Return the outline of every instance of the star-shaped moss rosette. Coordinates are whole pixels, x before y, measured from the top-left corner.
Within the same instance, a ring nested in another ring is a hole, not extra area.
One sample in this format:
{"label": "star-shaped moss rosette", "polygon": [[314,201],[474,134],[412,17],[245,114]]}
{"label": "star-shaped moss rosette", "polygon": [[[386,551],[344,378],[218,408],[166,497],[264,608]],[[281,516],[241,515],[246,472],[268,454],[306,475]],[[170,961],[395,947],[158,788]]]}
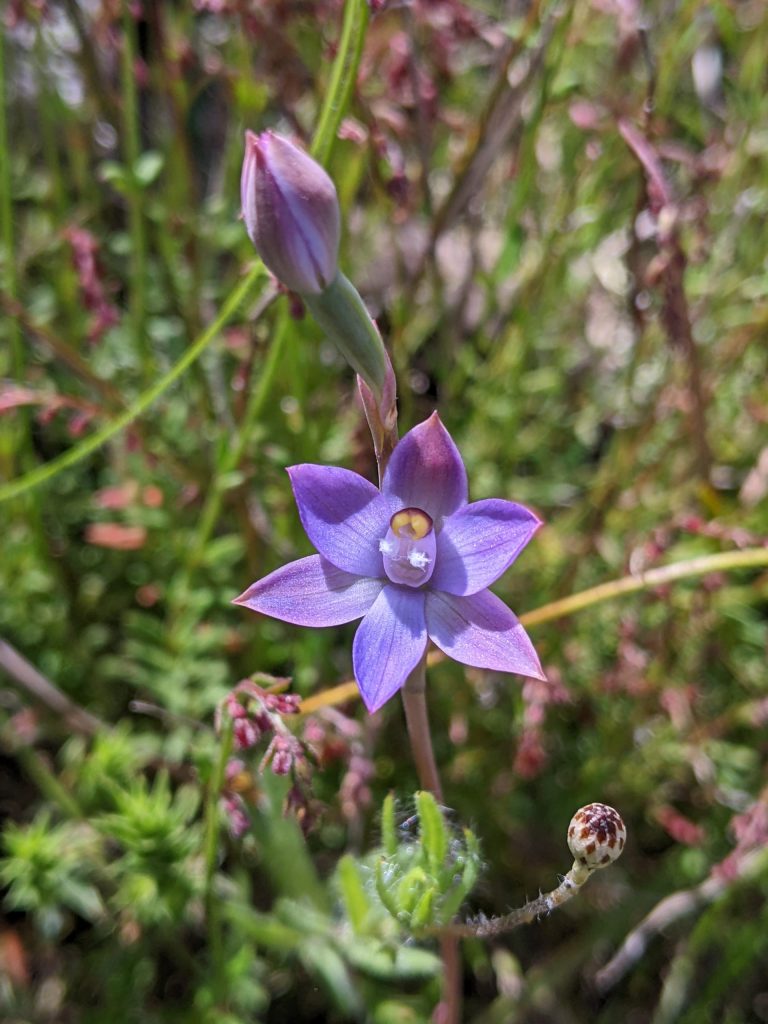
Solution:
{"label": "star-shaped moss rosette", "polygon": [[393,452],[380,490],[360,475],[342,468],[303,464],[288,469],[303,527],[319,553],[291,562],[252,585],[234,603],[290,623],[314,627],[339,625],[363,617],[353,643],[354,673],[368,711],[376,711],[399,690],[424,656],[429,639],[450,657],[469,666],[544,679],[534,647],[516,616],[488,588],[507,570],[541,525],[537,517],[525,507],[500,498],[468,503],[467,475],[459,452],[436,412],[402,438]]}

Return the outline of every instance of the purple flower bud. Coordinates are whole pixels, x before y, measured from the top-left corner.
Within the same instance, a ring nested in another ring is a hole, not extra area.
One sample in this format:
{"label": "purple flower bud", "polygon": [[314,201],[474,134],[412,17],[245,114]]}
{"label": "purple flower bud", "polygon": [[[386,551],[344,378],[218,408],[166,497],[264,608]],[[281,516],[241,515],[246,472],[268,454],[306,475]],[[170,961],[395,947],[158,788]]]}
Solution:
{"label": "purple flower bud", "polygon": [[340,210],[335,186],[325,170],[308,155],[283,137],[270,131],[257,135],[247,130],[241,181],[242,213],[249,236],[265,264],[286,287],[301,294],[321,294],[336,278],[340,228]]}

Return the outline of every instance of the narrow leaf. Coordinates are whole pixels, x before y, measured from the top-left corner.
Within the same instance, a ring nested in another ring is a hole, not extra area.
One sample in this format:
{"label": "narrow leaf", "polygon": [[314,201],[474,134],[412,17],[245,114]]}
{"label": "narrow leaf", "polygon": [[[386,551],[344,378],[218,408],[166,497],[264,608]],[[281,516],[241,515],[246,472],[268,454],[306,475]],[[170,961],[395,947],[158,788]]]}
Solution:
{"label": "narrow leaf", "polygon": [[382,809],[381,831],[382,835],[382,844],[387,855],[391,857],[395,856],[397,849],[397,840],[395,824],[395,810],[394,795],[390,792],[385,798]]}
{"label": "narrow leaf", "polygon": [[426,854],[430,872],[433,876],[438,877],[445,861],[448,849],[448,838],[442,814],[434,797],[429,792],[423,791],[416,794],[416,802],[420,825],[421,841]]}
{"label": "narrow leaf", "polygon": [[369,914],[370,906],[357,863],[352,856],[347,854],[341,858],[338,865],[337,873],[341,895],[348,916],[353,929],[358,934],[364,931]]}

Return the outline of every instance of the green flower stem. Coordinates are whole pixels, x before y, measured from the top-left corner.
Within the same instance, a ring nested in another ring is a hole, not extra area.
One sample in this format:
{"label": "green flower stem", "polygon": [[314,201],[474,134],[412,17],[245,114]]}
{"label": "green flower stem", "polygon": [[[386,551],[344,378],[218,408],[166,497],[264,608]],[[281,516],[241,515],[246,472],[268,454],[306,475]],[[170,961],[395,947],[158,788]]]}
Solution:
{"label": "green flower stem", "polygon": [[208,784],[205,814],[205,847],[204,851],[205,863],[205,883],[206,905],[211,897],[216,866],[219,828],[219,798],[223,787],[227,763],[232,749],[233,739],[232,721],[228,722],[222,733],[218,759]]}
{"label": "green flower stem", "polygon": [[357,290],[340,271],[331,285],[319,295],[302,295],[303,299],[314,318],[340,350],[347,361],[369,386],[377,398],[381,399],[385,384],[387,369],[387,359],[381,337]]}
{"label": "green flower stem", "polygon": [[[62,455],[36,468],[22,477],[0,486],[0,502],[14,498],[50,481],[59,473],[77,464],[92,454],[127,427],[147,410],[169,387],[173,385],[200,356],[230,320],[241,305],[250,297],[256,285],[265,275],[264,267],[260,262],[229,295],[216,318],[190,346],[173,367],[134,401],[123,413]],[[261,302],[257,315],[261,313],[274,298],[269,292]]]}
{"label": "green flower stem", "polygon": [[[348,106],[362,54],[368,20],[367,0],[347,0],[339,46],[311,148],[312,156],[326,166],[331,156],[339,124]],[[218,475],[220,480],[236,469],[244,455],[253,430],[259,419],[270,396],[275,377],[285,350],[290,322],[287,312],[282,311],[271,342],[267,359],[256,388],[252,390],[235,443],[225,453]],[[338,327],[335,321],[326,325],[320,318],[324,316],[323,308],[335,309],[337,304],[343,315],[351,318],[357,325],[348,328],[352,333],[351,343],[383,348],[382,342],[357,292],[347,280],[336,280],[329,290],[333,293],[326,303],[321,302],[321,314],[315,318],[344,351],[342,342],[337,341]],[[224,493],[222,488],[214,485],[209,491],[186,565],[185,583],[200,561],[220,511]],[[369,359],[371,370],[383,374],[384,362],[379,370],[377,358]],[[306,301],[311,310],[313,304]]]}
{"label": "green flower stem", "polygon": [[310,152],[313,157],[324,166],[328,165],[336,139],[339,125],[348,107],[355,84],[364,44],[369,15],[367,0],[346,0],[341,36],[328,87]]}

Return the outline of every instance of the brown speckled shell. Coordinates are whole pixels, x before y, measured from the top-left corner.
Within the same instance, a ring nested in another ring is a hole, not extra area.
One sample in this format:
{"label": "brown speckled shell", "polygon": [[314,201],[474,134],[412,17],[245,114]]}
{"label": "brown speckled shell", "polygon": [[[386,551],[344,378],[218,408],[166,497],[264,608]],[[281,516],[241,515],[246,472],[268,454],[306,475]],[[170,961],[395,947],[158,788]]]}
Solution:
{"label": "brown speckled shell", "polygon": [[592,803],[580,808],[574,815],[568,827],[568,844],[575,861],[590,870],[606,866],[616,860],[623,851],[627,835],[626,828],[620,815],[613,807],[600,803]]}

